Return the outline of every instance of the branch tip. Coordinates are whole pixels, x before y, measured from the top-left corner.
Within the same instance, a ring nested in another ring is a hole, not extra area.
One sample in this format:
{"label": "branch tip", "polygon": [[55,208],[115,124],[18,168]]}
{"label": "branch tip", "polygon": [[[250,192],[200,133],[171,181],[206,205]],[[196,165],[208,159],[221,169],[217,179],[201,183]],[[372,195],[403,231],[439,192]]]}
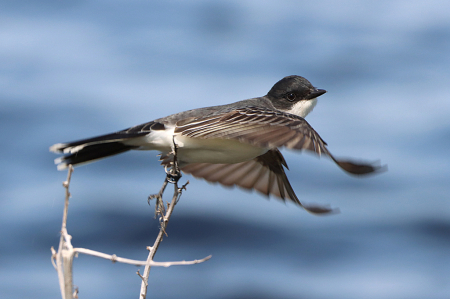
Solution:
{"label": "branch tip", "polygon": [[136,273],[142,280],[146,287],[148,286],[148,282],[146,280],[140,273],[139,268]]}

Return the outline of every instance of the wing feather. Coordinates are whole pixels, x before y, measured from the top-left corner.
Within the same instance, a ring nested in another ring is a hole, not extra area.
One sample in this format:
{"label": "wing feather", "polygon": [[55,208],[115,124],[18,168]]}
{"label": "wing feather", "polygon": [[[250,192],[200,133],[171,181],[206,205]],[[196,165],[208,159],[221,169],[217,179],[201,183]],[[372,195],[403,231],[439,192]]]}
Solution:
{"label": "wing feather", "polygon": [[215,138],[226,139],[234,139],[257,146],[271,148],[284,147],[301,150],[308,150],[314,152],[319,155],[324,154],[329,154],[326,148],[326,144],[313,128],[302,118],[288,113],[278,112],[269,109],[254,107],[247,107],[238,109],[225,113],[208,117],[194,119],[189,122],[184,122],[177,125],[175,132],[189,137],[196,138],[211,139]]}
{"label": "wing feather", "polygon": [[335,211],[327,207],[308,205],[302,204],[298,199],[288,180],[283,168],[286,164],[282,155],[276,148],[252,160],[234,164],[219,164],[199,163],[189,164],[181,168],[183,172],[191,174],[195,177],[202,178],[210,182],[219,183],[225,186],[238,186],[245,189],[253,189],[267,196],[273,195],[283,200],[289,200],[304,208],[311,213],[320,214],[329,213]]}
{"label": "wing feather", "polygon": [[[186,120],[180,121],[175,128],[175,133],[181,133],[182,135],[194,138],[211,139],[233,139],[245,143],[264,148],[273,149],[283,147],[299,150],[306,150],[314,153],[318,155],[327,155],[340,167],[344,170],[352,174],[361,175],[386,170],[382,167],[365,163],[361,164],[343,160],[336,159],[327,149],[327,145],[315,130],[309,124],[306,120],[296,115],[259,107],[245,107],[207,117],[193,118]],[[289,187],[284,190],[289,194]],[[280,195],[284,192],[280,190]]]}

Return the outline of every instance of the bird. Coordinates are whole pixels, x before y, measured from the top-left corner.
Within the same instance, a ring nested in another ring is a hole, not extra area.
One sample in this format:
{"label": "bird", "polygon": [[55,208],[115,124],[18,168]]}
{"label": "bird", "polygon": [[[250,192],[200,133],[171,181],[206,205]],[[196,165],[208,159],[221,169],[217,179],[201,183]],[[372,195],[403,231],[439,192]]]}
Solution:
{"label": "bird", "polygon": [[360,176],[379,172],[385,168],[371,163],[359,163],[335,158],[328,149],[326,143],[305,119],[317,104],[317,98],[326,93],[326,90],[315,88],[305,77],[290,75],[276,82],[265,96],[248,99],[229,104],[190,110],[174,114],[116,132],[91,138],[71,142],[54,144],[50,148],[51,152],[65,154],[54,160],[58,170],[66,169],[70,165],[77,166],[131,150],[159,150],[161,165],[168,166],[174,159],[174,144],[176,148],[176,158],[181,171],[214,183],[219,183],[225,186],[237,186],[245,189],[254,190],[267,196],[274,196],[284,201],[291,201],[313,214],[322,214],[333,213],[335,209],[314,204],[305,204],[299,201],[284,170],[289,168],[279,148],[309,151],[319,156],[323,155],[328,157],[347,173]]}

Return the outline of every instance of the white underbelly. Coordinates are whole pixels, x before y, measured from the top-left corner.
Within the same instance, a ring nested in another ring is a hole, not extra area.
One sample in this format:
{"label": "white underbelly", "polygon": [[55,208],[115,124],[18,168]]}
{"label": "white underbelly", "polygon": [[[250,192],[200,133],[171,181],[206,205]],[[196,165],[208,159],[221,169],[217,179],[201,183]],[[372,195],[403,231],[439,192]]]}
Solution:
{"label": "white underbelly", "polygon": [[[237,163],[250,160],[267,152],[268,148],[262,148],[243,143],[236,140],[226,139],[208,139],[192,138],[176,134],[174,140],[178,148],[178,161],[186,163]],[[172,138],[174,132],[166,131],[154,131],[149,135],[127,141],[126,144],[140,146],[139,150],[157,150],[165,154],[171,152],[171,147],[173,143]]]}
{"label": "white underbelly", "polygon": [[179,160],[188,163],[237,163],[250,160],[267,152],[269,149],[254,146],[234,140],[228,139],[205,139],[191,138],[183,136],[177,136],[176,141],[178,148],[178,152]]}

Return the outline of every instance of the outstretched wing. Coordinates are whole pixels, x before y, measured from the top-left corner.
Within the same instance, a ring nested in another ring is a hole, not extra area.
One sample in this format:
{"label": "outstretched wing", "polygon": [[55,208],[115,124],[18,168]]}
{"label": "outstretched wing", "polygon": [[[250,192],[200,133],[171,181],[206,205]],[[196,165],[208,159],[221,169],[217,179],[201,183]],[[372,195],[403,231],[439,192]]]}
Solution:
{"label": "outstretched wing", "polygon": [[[201,178],[213,183],[219,183],[227,187],[237,186],[250,190],[254,189],[259,192],[267,196],[273,195],[283,200],[289,200],[302,207],[309,212],[316,214],[324,214],[337,211],[327,207],[315,205],[307,205],[300,202],[295,193],[284,171],[283,166],[287,168],[287,164],[278,149],[274,149],[252,160],[233,164],[223,164],[195,163],[184,166],[180,169],[185,173],[192,174],[194,177]],[[173,155],[160,157],[164,166],[172,161]]]}
{"label": "outstretched wing", "polygon": [[285,147],[295,149],[305,149],[313,151],[320,155],[322,153],[327,151],[325,147],[326,144],[308,123],[303,118],[290,114],[262,108],[252,107],[247,107],[234,110],[227,113],[208,117],[188,119],[178,122],[175,132],[190,137],[208,139],[212,138],[229,139],[234,139],[257,146],[269,148]]}
{"label": "outstretched wing", "polygon": [[299,150],[307,150],[315,153],[319,156],[323,154],[329,156],[340,167],[347,172],[358,175],[372,173],[382,168],[368,164],[359,164],[348,161],[338,160],[328,151],[326,144],[316,131],[312,128],[306,120],[298,116],[291,114],[258,107],[247,107],[233,110],[229,112],[212,116],[197,118],[191,118],[178,122],[174,132],[193,138],[212,139],[216,138],[223,139],[234,139],[244,143],[248,143],[260,147],[273,149],[283,147]]}

